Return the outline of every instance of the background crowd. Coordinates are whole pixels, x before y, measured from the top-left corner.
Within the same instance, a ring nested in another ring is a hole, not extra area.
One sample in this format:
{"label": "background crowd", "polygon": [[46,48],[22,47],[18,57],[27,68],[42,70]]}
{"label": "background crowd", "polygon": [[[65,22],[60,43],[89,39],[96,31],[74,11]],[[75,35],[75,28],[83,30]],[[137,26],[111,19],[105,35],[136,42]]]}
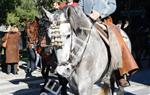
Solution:
{"label": "background crowd", "polygon": [[[149,1],[147,0],[144,1],[140,0],[135,1],[125,0],[117,0],[117,10],[112,15],[114,24],[122,23],[122,27],[126,32],[128,34],[131,41],[133,54],[140,68],[144,67],[142,65],[143,60],[147,61],[148,63],[150,60],[149,48],[150,46],[150,25],[148,22],[150,21],[149,17],[150,15]],[[18,65],[17,65],[22,55],[22,51],[26,48],[26,38],[24,34],[24,24],[17,18],[16,22],[11,19],[13,18],[9,18],[5,19],[3,18],[0,23],[3,24],[7,23],[8,24],[13,23],[13,26],[12,24],[10,29],[7,29],[4,34],[6,35],[2,38],[1,36],[3,42],[5,42],[7,38],[7,43],[6,47],[1,48],[1,54],[5,54],[6,56],[5,62],[4,60],[2,63],[2,59],[3,61],[5,57],[1,58],[1,64],[4,63],[6,63],[5,69],[8,74],[11,72],[14,74],[17,74],[18,69]],[[48,4],[50,5],[47,7],[53,8],[60,9],[64,7],[65,5],[69,5],[72,4],[72,0],[68,0],[68,2],[66,2],[60,3],[64,0],[53,0],[48,3],[47,2],[46,1],[42,3],[45,7]],[[36,15],[38,14],[38,12],[34,12],[37,14],[32,14],[33,10],[30,12],[32,13],[29,12],[30,15],[22,13],[23,14],[19,17],[23,18],[27,16],[31,19]],[[37,2],[37,6],[35,3],[35,6],[35,7],[30,9],[32,9],[38,9],[38,4],[42,4]],[[23,6],[30,7],[25,5],[20,4],[16,3],[19,4],[14,6],[20,6],[25,7]],[[2,17],[7,14],[1,10],[0,11],[3,12],[3,16],[0,16],[1,19]],[[27,3],[28,5],[33,4],[34,6],[34,3],[33,2],[29,3],[30,2]],[[12,6],[8,6],[10,7],[6,9],[9,10],[7,9],[15,10],[10,8],[12,8]],[[16,10],[16,14],[19,14],[19,12],[20,11]],[[124,27],[127,23],[128,25],[125,29]],[[11,4],[10,3],[14,4],[14,2],[10,2],[7,4]],[[74,3],[73,6],[76,6],[77,3]],[[22,46],[20,46],[20,43],[22,43]],[[3,5],[5,4],[1,3],[3,7]],[[144,57],[145,59],[141,58]],[[78,0],[75,1],[78,2]],[[23,1],[21,2],[26,2],[24,1]],[[8,16],[11,17],[11,15]],[[137,2],[136,4],[134,3]]]}

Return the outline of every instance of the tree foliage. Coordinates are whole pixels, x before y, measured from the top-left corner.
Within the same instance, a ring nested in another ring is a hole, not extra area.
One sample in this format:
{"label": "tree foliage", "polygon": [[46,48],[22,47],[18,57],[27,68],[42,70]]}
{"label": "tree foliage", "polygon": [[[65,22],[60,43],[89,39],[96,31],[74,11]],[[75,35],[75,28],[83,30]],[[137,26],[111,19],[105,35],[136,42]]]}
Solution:
{"label": "tree foliage", "polygon": [[[19,25],[21,23],[22,19],[26,18],[27,19],[32,19],[36,16],[39,15],[40,11],[39,11],[41,6],[44,6],[46,8],[51,8],[53,3],[56,1],[54,0],[0,0],[0,14],[1,12],[0,19],[0,24],[15,24]],[[59,0],[62,2],[66,2],[66,0]],[[79,0],[74,0],[77,1]]]}
{"label": "tree foliage", "polygon": [[1,23],[5,24],[7,19],[7,13],[13,12],[14,11],[16,6],[20,3],[19,0],[0,0],[0,14],[1,12],[0,19],[0,24],[3,24]]}
{"label": "tree foliage", "polygon": [[14,8],[16,9],[15,10],[10,12],[11,13],[7,13],[7,23],[9,24],[13,23],[18,24],[22,23],[20,21],[25,18],[29,19],[33,19],[34,17],[38,15],[37,5],[35,1],[33,0],[20,0],[20,4]]}
{"label": "tree foliage", "polygon": [[21,23],[21,19],[23,18],[32,19],[36,16],[38,15],[37,3],[36,0],[0,0],[0,13],[1,11],[0,20],[0,24],[19,24]]}

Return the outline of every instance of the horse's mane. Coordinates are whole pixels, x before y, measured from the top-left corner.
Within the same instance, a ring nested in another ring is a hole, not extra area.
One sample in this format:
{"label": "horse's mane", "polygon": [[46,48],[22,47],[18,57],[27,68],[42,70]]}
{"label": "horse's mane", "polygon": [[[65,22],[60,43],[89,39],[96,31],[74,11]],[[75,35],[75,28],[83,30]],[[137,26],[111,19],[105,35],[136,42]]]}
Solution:
{"label": "horse's mane", "polygon": [[88,36],[86,35],[90,32],[88,31],[82,30],[82,28],[91,29],[92,23],[91,24],[90,20],[85,14],[79,6],[75,7],[69,6],[66,8],[66,18],[68,18],[70,22],[71,26],[72,27],[74,31],[77,36],[79,35],[82,36],[80,35],[84,36]]}
{"label": "horse's mane", "polygon": [[67,14],[71,24],[73,25],[71,26],[82,27],[89,27],[91,23],[89,19],[82,10],[79,6],[75,7],[69,6],[67,10],[65,11],[67,11],[66,14]]}

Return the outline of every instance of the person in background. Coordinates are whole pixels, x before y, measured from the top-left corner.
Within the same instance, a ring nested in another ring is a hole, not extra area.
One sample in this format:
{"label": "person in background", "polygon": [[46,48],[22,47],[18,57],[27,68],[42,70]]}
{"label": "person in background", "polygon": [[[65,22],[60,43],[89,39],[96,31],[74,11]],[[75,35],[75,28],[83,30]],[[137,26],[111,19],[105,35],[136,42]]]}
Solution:
{"label": "person in background", "polygon": [[56,9],[62,9],[68,5],[70,5],[74,7],[78,5],[78,3],[73,1],[74,0],[67,0],[67,2],[61,2],[57,0],[53,3],[53,7]]}
{"label": "person in background", "polygon": [[5,49],[6,47],[6,53],[5,51],[6,55],[6,59],[5,63],[7,64],[7,74],[13,73],[14,74],[18,74],[18,69],[19,55],[19,45],[20,37],[21,33],[20,33],[18,28],[14,25],[15,26],[10,27],[12,26],[7,27],[10,28],[6,31],[8,31],[8,34],[7,32],[3,38],[3,41],[6,41],[7,39],[7,43]]}
{"label": "person in background", "polygon": [[60,5],[60,2],[59,1],[55,1],[53,4],[53,8],[55,9],[59,9]]}
{"label": "person in background", "polygon": [[79,6],[81,6],[81,7],[87,16],[88,15],[90,18],[91,16],[91,19],[95,21],[99,18],[103,19],[109,16],[114,12],[115,12],[116,8],[116,0],[79,0]]}
{"label": "person in background", "polygon": [[[104,21],[108,19],[111,14],[115,12],[116,8],[116,0],[79,0],[79,5],[87,16],[88,17],[93,21],[93,23],[100,21],[98,20]],[[132,72],[137,70],[138,68],[138,67],[131,53],[126,45],[126,44],[123,39],[122,35],[120,33],[120,29],[112,23],[109,23],[113,21],[110,19],[108,23],[106,22],[107,25],[111,28],[110,31],[111,29],[114,34],[115,34],[121,48],[122,56],[122,68],[119,68],[119,72],[121,77],[119,80],[120,85],[123,86],[127,86],[129,85],[128,81],[124,78],[124,74],[125,75],[129,73],[131,74]],[[108,32],[110,32],[109,30]]]}
{"label": "person in background", "polygon": [[67,0],[66,4],[69,5],[73,6],[74,7],[78,5],[78,3],[73,1],[74,0]]}

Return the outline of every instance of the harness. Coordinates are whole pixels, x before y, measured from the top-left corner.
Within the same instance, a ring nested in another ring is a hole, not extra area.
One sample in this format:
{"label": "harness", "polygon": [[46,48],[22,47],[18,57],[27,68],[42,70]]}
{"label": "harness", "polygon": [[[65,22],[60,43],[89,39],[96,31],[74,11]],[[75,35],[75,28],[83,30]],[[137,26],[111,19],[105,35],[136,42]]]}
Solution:
{"label": "harness", "polygon": [[[70,53],[69,56],[70,54],[68,61],[67,59],[67,64],[65,65],[69,65],[70,64],[73,70],[72,71],[70,74],[71,75],[67,77],[70,79],[72,78],[73,71],[74,72],[75,71],[80,64],[79,64],[82,60],[84,54],[87,47],[87,45],[89,41],[91,35],[91,31],[92,27],[90,29],[82,27],[80,27],[82,31],[85,30],[90,32],[85,39],[85,40],[80,39],[79,37],[75,37],[75,45],[73,49],[69,51],[71,52]],[[71,45],[72,47],[72,42]],[[72,32],[73,34],[73,31]]]}
{"label": "harness", "polygon": [[[69,60],[68,58],[67,62],[63,63],[57,66],[61,66],[64,65],[62,66],[71,65],[69,66],[73,69],[71,70],[70,71],[68,67],[68,72],[71,72],[67,74],[67,79],[71,79],[72,77],[73,72],[75,71],[80,64],[79,64],[82,60],[84,53],[87,47],[87,43],[88,44],[91,33],[91,31],[93,26],[90,28],[81,27],[79,28],[83,31],[81,31],[82,33],[85,29],[85,31],[89,31],[90,33],[88,33],[87,38],[86,36],[85,40],[80,39],[79,37],[75,37],[74,40],[75,38],[75,45],[73,49],[72,50],[73,42],[72,44],[73,36],[72,37],[73,33],[73,30],[71,33],[71,42],[70,49]],[[108,32],[107,28],[106,27],[103,28],[106,28],[105,30],[101,28],[103,27],[98,26],[100,28],[97,30],[102,31],[104,32],[102,33],[103,32],[99,32],[99,33],[107,48],[108,53],[108,57],[109,61],[107,66],[101,77],[97,82],[102,81],[100,82],[107,84],[110,88],[110,80],[111,74],[114,69],[111,63],[111,52],[110,52],[108,36],[110,36],[106,33]],[[65,36],[66,35],[61,35],[59,29],[59,25],[62,23],[68,23],[68,21],[64,21],[66,22],[59,22],[59,24],[54,24],[54,22],[51,26],[52,31],[51,34],[51,38],[52,38],[51,42],[53,42],[50,44],[56,48],[60,48],[64,45],[63,44],[62,40],[58,40],[56,39],[59,38],[61,39],[61,36]],[[60,42],[61,44],[61,45],[59,44]],[[55,44],[56,43],[58,44]]]}
{"label": "harness", "polygon": [[51,32],[51,44],[49,44],[53,47],[57,48],[61,48],[63,45],[61,36],[62,36],[60,33],[59,29],[59,25],[62,23],[67,23],[67,21],[63,22],[55,23],[53,21],[53,25],[52,23],[50,27],[52,29]]}
{"label": "harness", "polygon": [[[76,70],[79,65],[79,64],[82,60],[84,54],[87,47],[87,45],[89,41],[89,39],[91,35],[91,31],[93,26],[90,28],[81,27],[79,28],[83,31],[81,31],[82,33],[85,29],[85,31],[89,31],[90,33],[89,32],[87,36],[84,40],[78,37],[76,37],[74,38],[75,40],[75,45],[73,49],[72,47],[73,45],[72,41],[73,43],[72,39],[73,40],[73,31],[71,31],[71,41],[70,50],[69,59],[65,63],[58,65],[58,67],[61,66],[69,66],[66,68],[67,72],[68,73],[63,74],[61,74],[67,78],[67,79],[71,79],[72,77],[73,72]],[[98,80],[105,83],[109,85],[110,87],[110,77],[113,69],[112,66],[111,61],[110,63],[111,58],[111,54],[110,52],[108,39],[106,40],[102,37],[107,48],[108,53],[108,57],[109,61],[107,66],[100,79]],[[60,32],[59,29],[59,24],[57,25],[52,24],[53,27],[51,27],[53,30],[52,34],[52,38],[56,38],[59,37],[64,36],[66,35],[61,35],[60,33],[56,33],[60,35],[59,36],[55,34],[55,36],[53,32]],[[60,47],[59,43],[57,47],[56,44],[52,45],[58,48],[59,47],[60,49]],[[55,42],[54,40],[53,44]],[[64,23],[63,21],[62,23]],[[57,40],[56,41],[57,43]]]}
{"label": "harness", "polygon": [[[80,27],[81,30],[84,31],[82,30],[88,31],[90,32],[85,39],[86,40],[80,39],[82,38],[76,37],[74,38],[75,40],[75,45],[73,49],[72,47],[73,45],[72,41],[73,43],[73,37],[72,34],[73,36],[73,31],[71,31],[71,43],[70,48],[69,59],[67,60],[68,61],[60,65],[71,65],[71,66],[73,69],[71,73],[66,77],[70,77],[71,79],[72,74],[76,69],[79,65],[80,60],[81,61],[87,46],[91,33],[92,26],[90,29],[82,27]],[[57,23],[53,23],[51,26],[52,31],[51,34],[51,46],[57,49],[58,48],[62,48],[63,44],[63,43],[61,39],[62,36],[67,36],[65,35],[60,34],[59,27],[60,24],[63,23],[68,23],[68,21],[63,21],[65,22],[60,22],[56,24]],[[60,66],[59,64],[58,66]]]}
{"label": "harness", "polygon": [[97,30],[97,31],[104,42],[106,46],[108,53],[108,64],[103,73],[100,79],[98,79],[100,80],[96,82],[96,83],[100,83],[98,82],[101,81],[101,83],[106,84],[110,87],[111,85],[110,80],[113,69],[114,71],[111,60],[113,59],[111,58],[112,56],[110,48],[109,36],[108,31],[109,33],[107,26],[101,21],[99,22],[95,22],[95,24],[94,24]]}

